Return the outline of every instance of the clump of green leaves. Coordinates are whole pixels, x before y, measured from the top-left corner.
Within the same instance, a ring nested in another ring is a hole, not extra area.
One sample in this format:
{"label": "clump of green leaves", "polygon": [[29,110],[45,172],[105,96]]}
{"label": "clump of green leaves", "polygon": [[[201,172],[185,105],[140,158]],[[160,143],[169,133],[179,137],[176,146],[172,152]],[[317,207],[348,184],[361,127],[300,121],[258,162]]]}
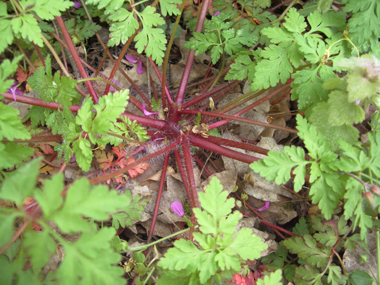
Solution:
{"label": "clump of green leaves", "polygon": [[[14,165],[19,164],[29,159],[33,153],[33,149],[13,142],[14,139],[22,139],[26,140],[31,138],[31,136],[22,123],[20,118],[18,117],[19,111],[11,106],[7,105],[0,101],[0,141],[5,139],[11,141],[6,143],[0,142],[0,174],[1,172],[0,181],[6,174],[2,169],[14,167]],[[12,80],[8,80],[9,76],[16,71],[18,63],[22,56],[20,56],[10,61],[5,59],[0,66],[0,93],[8,92],[8,90],[11,86],[13,82]],[[4,98],[0,95],[0,99]]]}
{"label": "clump of green leaves", "polygon": [[[265,159],[252,163],[250,167],[268,180],[273,180],[278,184],[286,183],[290,178],[292,172],[295,176],[294,181],[294,191],[300,191],[305,181],[306,174],[310,175],[309,180],[311,184],[309,193],[313,203],[317,204],[326,219],[330,219],[337,208],[340,202],[344,201],[344,215],[346,220],[352,219],[354,228],[359,226],[361,239],[366,239],[368,229],[372,227],[374,218],[364,207],[367,203],[366,193],[370,190],[371,185],[380,184],[380,150],[379,146],[380,138],[380,133],[377,129],[380,114],[376,112],[372,119],[376,123],[374,132],[368,132],[369,146],[365,146],[358,143],[350,144],[342,140],[338,141],[339,145],[338,154],[331,149],[323,134],[317,131],[316,127],[308,123],[307,120],[297,114],[298,135],[304,142],[309,158],[305,157],[304,148],[292,146],[285,146],[283,151],[270,151]],[[380,197],[374,195],[373,207],[377,213],[380,203]]]}
{"label": "clump of green leaves", "polygon": [[14,38],[28,40],[41,47],[43,46],[43,40],[41,30],[36,18],[33,13],[34,13],[42,20],[53,20],[55,16],[60,16],[62,12],[73,6],[73,2],[66,0],[59,0],[55,1],[53,6],[49,0],[29,0],[27,1],[21,1],[16,5],[12,5],[16,14],[14,15],[9,15],[7,9],[7,4],[3,2],[0,2],[0,32],[2,39],[0,43],[0,53],[4,52],[4,51],[8,45],[12,44]]}
{"label": "clump of green leaves", "polygon": [[256,36],[252,36],[248,26],[237,30],[232,27],[234,22],[230,21],[225,21],[229,16],[223,13],[217,16],[212,17],[211,21],[205,21],[204,33],[194,32],[194,37],[190,39],[190,41],[185,43],[185,47],[192,50],[196,50],[195,55],[202,54],[208,50],[210,51],[213,64],[216,64],[217,62],[223,54],[233,55],[246,49],[243,46],[252,46],[257,40]]}
{"label": "clump of green leaves", "polygon": [[199,209],[193,209],[198,223],[200,232],[193,233],[195,243],[199,244],[198,248],[192,241],[181,239],[176,241],[173,246],[157,264],[161,268],[165,269],[157,284],[171,284],[181,278],[182,284],[210,284],[213,282],[220,284],[221,280],[226,277],[230,279],[233,274],[241,270],[241,264],[247,260],[253,260],[260,257],[260,252],[266,249],[267,245],[261,241],[259,237],[253,234],[251,229],[244,228],[236,232],[236,227],[239,221],[242,217],[241,213],[237,211],[231,213],[231,210],[234,206],[234,199],[227,198],[229,192],[223,191],[223,187],[215,176],[210,182],[204,193],[199,192],[199,199],[203,210]]}
{"label": "clump of green leaves", "polygon": [[[297,284],[347,284],[347,280],[361,280],[350,284],[371,284],[373,280],[367,273],[357,269],[348,275],[345,273],[344,266],[340,254],[342,248],[346,248],[352,253],[355,248],[359,247],[368,252],[366,244],[361,238],[359,234],[352,234],[353,227],[349,227],[343,215],[339,217],[335,216],[331,220],[327,221],[319,214],[309,215],[307,219],[301,218],[297,224],[293,229],[293,233],[300,235],[296,237],[291,237],[280,243],[279,250],[262,259],[263,264],[271,270],[275,270],[279,268],[283,269],[287,281]],[[297,258],[290,258],[289,253],[296,255]],[[334,264],[334,260],[338,261],[338,265]]]}
{"label": "clump of green leaves", "polygon": [[[91,186],[86,178],[75,181],[67,190],[65,200],[62,196],[64,185],[63,174],[54,175],[51,179],[45,181],[43,189],[37,189],[36,180],[39,170],[40,159],[36,159],[14,172],[11,177],[5,180],[0,191],[0,199],[7,201],[10,206],[13,202],[17,207],[0,207],[0,223],[2,227],[2,234],[0,240],[0,249],[11,242],[12,237],[18,237],[17,231],[24,228],[21,233],[22,239],[16,239],[0,257],[2,280],[9,284],[18,283],[41,284],[42,280],[48,281],[56,284],[75,284],[81,281],[87,284],[126,284],[122,276],[124,271],[115,265],[120,259],[120,255],[113,250],[110,243],[117,231],[113,228],[99,228],[95,221],[107,221],[112,214],[123,211],[131,215],[122,217],[123,223],[128,224],[132,219],[141,217],[138,211],[142,205],[137,196],[133,201],[129,192],[119,195],[116,191],[110,190],[105,186]],[[47,272],[44,268],[48,263],[51,257],[60,247],[64,252],[64,257],[57,270],[52,272]],[[28,197],[32,198],[39,204],[29,210],[24,210],[23,201]],[[42,229],[38,231],[32,230],[31,223],[39,225]]]}
{"label": "clump of green leaves", "polygon": [[73,114],[69,109],[72,104],[79,101],[80,95],[75,89],[77,81],[67,77],[62,76],[57,71],[53,77],[51,70],[51,61],[49,56],[45,61],[46,67],[42,67],[31,76],[28,81],[32,88],[38,92],[38,97],[47,102],[56,102],[61,104],[63,110],[56,110],[33,106],[28,114],[31,119],[32,126],[46,123],[52,130],[53,134],[62,134],[64,143],[56,145],[55,149],[64,155],[66,162],[68,162],[74,151],[79,166],[85,171],[89,170],[93,156],[91,144],[104,145],[108,143],[115,145],[119,145],[122,141],[122,137],[129,139],[136,138],[142,141],[148,140],[145,129],[135,122],[120,116],[124,111],[128,102],[128,98],[129,90],[118,91],[101,97],[98,104],[94,105],[91,96],[86,97],[76,117]]}

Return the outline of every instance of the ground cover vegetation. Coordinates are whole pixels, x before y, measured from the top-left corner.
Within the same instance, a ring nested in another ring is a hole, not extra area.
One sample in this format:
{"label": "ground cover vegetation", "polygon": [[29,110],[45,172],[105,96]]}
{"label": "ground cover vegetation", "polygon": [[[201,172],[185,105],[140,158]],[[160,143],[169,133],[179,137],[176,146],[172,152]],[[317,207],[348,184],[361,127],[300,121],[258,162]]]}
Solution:
{"label": "ground cover vegetation", "polygon": [[[371,0],[313,1],[285,0],[190,1],[184,0],[129,1],[91,0],[79,1],[12,0],[0,2],[0,205],[0,273],[5,284],[180,284],[225,284],[359,284],[380,284],[378,275],[380,263],[379,245],[380,167],[380,46],[380,2]],[[282,209],[295,209],[300,197],[303,207],[293,218],[280,226],[265,215],[273,201],[262,198],[263,207],[252,207],[253,199],[245,192],[244,183],[251,183],[256,190],[259,178],[252,178],[254,173],[285,187],[290,195]],[[131,190],[158,160],[160,170],[156,176],[157,187],[146,197]],[[172,214],[163,208],[169,193],[179,191],[172,186],[170,169],[174,169],[187,198],[172,202]],[[260,121],[246,115],[266,103],[276,108],[281,101],[291,108],[277,113],[265,111],[265,119]],[[274,236],[275,249],[269,250],[269,242],[253,227],[241,226],[251,216],[258,216],[260,230]],[[259,144],[275,130],[292,136],[288,141],[278,139],[272,149]],[[362,249],[358,262],[365,266],[349,269],[343,258]],[[252,169],[236,170],[232,180],[222,179],[230,170],[226,158]],[[268,129],[252,139],[242,136],[246,125]],[[370,267],[370,235],[377,241],[377,265]],[[170,220],[171,234],[158,234],[162,213]],[[149,204],[153,204],[144,235],[140,232]],[[202,190],[198,167],[199,163],[207,185]],[[242,128],[234,136],[228,136],[236,123]],[[171,69],[179,74],[178,81],[171,83]],[[77,169],[78,175],[69,178],[67,169]],[[193,74],[200,69],[205,69],[201,76]]]}

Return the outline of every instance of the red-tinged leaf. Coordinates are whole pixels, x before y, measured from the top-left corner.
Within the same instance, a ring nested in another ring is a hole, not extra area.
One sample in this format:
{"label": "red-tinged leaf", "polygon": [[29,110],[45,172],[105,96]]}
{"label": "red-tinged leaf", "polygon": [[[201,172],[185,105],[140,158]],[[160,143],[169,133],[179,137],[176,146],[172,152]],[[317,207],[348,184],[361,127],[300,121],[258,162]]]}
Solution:
{"label": "red-tinged leaf", "polygon": [[[148,169],[150,165],[150,164],[145,162],[127,171],[131,178],[134,178],[140,174],[144,173],[146,169]],[[130,164],[134,162],[134,158],[132,157],[128,159],[128,164]]]}
{"label": "red-tinged leaf", "polygon": [[20,83],[27,81],[28,75],[29,74],[25,73],[23,69],[19,67],[17,69],[17,82]]}
{"label": "red-tinged leaf", "polygon": [[[28,197],[23,201],[23,205],[22,203],[25,212],[29,214],[33,213],[36,209],[37,209],[38,205],[35,199],[30,197]],[[35,231],[39,231],[43,228],[38,223],[34,222],[32,224],[32,229]],[[35,213],[34,217],[36,218],[40,218],[41,216],[40,212],[36,215]]]}
{"label": "red-tinged leaf", "polygon": [[128,163],[125,157],[121,157],[123,158],[119,158],[115,163],[115,165],[117,165],[121,168],[122,168],[128,164]]}
{"label": "red-tinged leaf", "polygon": [[123,145],[121,143],[120,145],[112,147],[112,152],[117,155],[118,159],[119,159],[126,156],[126,150],[123,149]]}
{"label": "red-tinged leaf", "polygon": [[113,161],[114,157],[112,153],[108,152],[108,153],[103,150],[96,150],[94,153],[95,158],[96,160],[99,164],[99,166],[103,171],[110,168],[113,164]]}
{"label": "red-tinged leaf", "polygon": [[44,154],[53,154],[54,152],[54,150],[50,145],[46,144],[40,144],[39,146],[42,150]]}

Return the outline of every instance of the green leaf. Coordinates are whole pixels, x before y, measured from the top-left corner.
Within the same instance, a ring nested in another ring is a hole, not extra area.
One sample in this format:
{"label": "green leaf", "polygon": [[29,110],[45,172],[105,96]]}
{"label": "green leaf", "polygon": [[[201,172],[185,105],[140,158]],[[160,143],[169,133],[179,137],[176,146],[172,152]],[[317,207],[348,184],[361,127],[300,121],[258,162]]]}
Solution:
{"label": "green leaf", "polygon": [[363,121],[365,117],[364,111],[361,106],[354,104],[356,103],[349,102],[348,98],[347,93],[340,91],[334,91],[329,94],[329,98],[328,102],[329,106],[329,120],[332,125],[337,126],[341,125],[346,124],[358,123]]}
{"label": "green leaf", "polygon": [[84,284],[106,284],[110,282],[110,277],[112,277],[112,284],[125,284],[125,279],[122,278],[123,272],[122,268],[114,265],[120,261],[120,255],[114,252],[110,245],[110,241],[117,232],[111,228],[103,228],[95,233],[86,232],[81,234],[78,240],[74,242],[67,242],[63,244],[65,252],[65,256],[57,271],[57,276],[63,285],[77,284],[80,282]]}
{"label": "green leaf", "polygon": [[374,281],[372,277],[366,272],[359,269],[357,269],[348,275],[348,277],[350,284],[357,285],[362,285],[373,284]]}
{"label": "green leaf", "polygon": [[[14,37],[12,30],[12,24],[11,20],[4,19],[0,19],[0,34],[2,35],[2,39],[0,42],[0,54],[2,54],[7,47],[11,44],[12,44]],[[1,93],[5,92],[4,87],[1,87]],[[1,4],[6,4],[4,3],[0,3]],[[10,60],[5,60],[8,61]]]}
{"label": "green leaf", "polygon": [[111,21],[120,21],[111,24],[110,31],[110,39],[108,45],[113,46],[120,44],[120,43],[125,44],[131,35],[139,28],[139,24],[135,18],[134,19],[133,13],[123,8],[114,12],[110,17]]}
{"label": "green leaf", "polygon": [[302,33],[305,29],[307,25],[303,16],[300,15],[295,8],[291,8],[286,15],[285,20],[284,26],[289,32],[298,33]]}
{"label": "green leaf", "polygon": [[310,234],[307,223],[306,224],[306,220],[303,216],[298,222],[293,229],[293,233],[297,234],[301,236],[305,235],[306,234]]}
{"label": "green leaf", "polygon": [[342,284],[346,284],[347,278],[347,277],[342,274],[341,269],[339,266],[334,265],[330,265],[329,267],[329,271],[327,279],[328,283],[333,285]]}
{"label": "green leaf", "polygon": [[181,4],[183,2],[180,0],[161,0],[160,2],[161,12],[164,17],[168,15],[178,15],[180,14],[180,10],[177,7],[177,5]]}
{"label": "green leaf", "polygon": [[225,77],[226,80],[242,80],[248,77],[248,81],[252,82],[254,77],[255,71],[256,62],[252,61],[249,55],[240,55],[236,58],[234,63],[230,65],[230,69]]}
{"label": "green leaf", "polygon": [[220,219],[226,216],[231,213],[231,210],[234,206],[234,199],[227,199],[228,193],[229,192],[223,191],[223,187],[217,178],[213,177],[210,182],[204,193],[199,193],[199,200],[204,210],[203,212],[199,209],[194,209],[195,215],[200,225],[200,230],[204,233],[211,233],[215,235],[218,233],[218,223]]}
{"label": "green leaf", "polygon": [[41,229],[43,230],[37,232],[35,231],[30,231],[26,232],[24,241],[23,246],[26,248],[27,252],[31,257],[31,262],[34,269],[38,271],[48,263],[51,257],[56,251],[56,244],[54,240],[46,229]]}
{"label": "green leaf", "polygon": [[16,36],[17,37],[21,37],[20,36],[25,39],[27,38],[28,39],[32,42],[41,47],[43,47],[43,42],[41,34],[41,30],[35,17],[31,14],[25,14],[12,19],[11,22],[13,30]]}
{"label": "green leaf", "polygon": [[39,173],[39,164],[42,159],[34,159],[29,163],[15,171],[11,176],[4,181],[0,193],[0,198],[2,199],[11,201],[15,203],[20,207],[25,198],[30,196],[35,187],[35,181]]}
{"label": "green leaf", "polygon": [[331,219],[333,213],[335,208],[344,194],[344,189],[343,184],[341,180],[339,180],[339,175],[336,173],[325,173],[313,183],[310,189],[310,194],[312,197],[312,204],[318,204],[319,209],[320,208],[322,213],[326,219]]}
{"label": "green leaf", "polygon": [[161,258],[157,265],[163,268],[171,270],[175,270],[179,271],[180,270],[185,269],[187,274],[191,274],[197,270],[201,270],[202,258],[203,252],[198,249],[192,242],[188,240],[181,239],[174,242],[175,247],[168,250],[164,258]]}
{"label": "green leaf", "polygon": [[229,247],[235,252],[240,255],[240,257],[244,260],[248,259],[252,260],[260,258],[261,255],[260,252],[268,248],[267,244],[263,243],[259,237],[255,235],[252,235],[252,230],[247,228],[242,228],[244,229],[239,230],[236,235]]}
{"label": "green leaf", "polygon": [[91,149],[91,145],[89,141],[87,139],[80,137],[80,138],[72,143],[73,146],[73,150],[76,156],[76,160],[78,164],[82,169],[82,170],[87,171],[90,169],[91,161],[92,163],[93,154]]}
{"label": "green leaf", "polygon": [[353,42],[359,49],[362,52],[366,52],[370,51],[375,52],[378,48],[378,40],[377,40],[380,36],[380,32],[377,27],[380,25],[379,12],[380,6],[377,1],[367,0],[357,1],[353,0],[349,0],[342,11],[352,13],[352,15],[348,21],[349,35],[350,38]]}
{"label": "green leaf", "polygon": [[32,8],[27,10],[28,11],[33,11],[43,20],[53,20],[55,16],[61,16],[61,12],[62,12],[73,6],[73,2],[69,1],[62,0],[58,0],[54,1],[54,5],[52,5],[51,1],[47,0],[23,0],[25,1],[20,1],[20,5],[24,9],[28,7],[26,6],[33,5]]}
{"label": "green leaf", "polygon": [[44,191],[37,189],[35,191],[34,197],[40,206],[43,212],[46,219],[49,219],[52,214],[59,209],[63,202],[62,193],[64,185],[64,178],[62,173],[54,175],[51,179],[45,181],[44,187]]}
{"label": "green leaf", "polygon": [[294,173],[295,175],[296,173],[294,190],[297,191],[301,190],[303,183],[304,185],[306,172],[305,169],[306,165],[309,163],[305,158],[305,153],[303,149],[292,146],[291,147],[285,146],[283,152],[273,151],[269,151],[268,156],[263,159],[256,162],[250,165],[251,169],[267,179],[267,181],[275,181],[279,185],[287,182],[290,178],[291,171],[295,166]]}
{"label": "green leaf", "polygon": [[34,153],[34,149],[29,147],[24,146],[20,144],[12,143],[14,142],[4,143],[0,143],[0,169],[10,168],[17,164],[28,161],[33,154]]}
{"label": "green leaf", "polygon": [[0,140],[3,140],[5,138],[9,140],[18,139],[27,140],[31,138],[30,133],[26,130],[24,126],[21,122],[21,119],[18,117],[19,111],[11,106],[5,104],[0,101]]}
{"label": "green leaf", "polygon": [[[0,93],[3,93],[8,91],[8,90],[11,86],[13,82],[13,80],[9,80],[9,78],[17,69],[17,64],[21,59],[24,56],[22,55],[16,57],[11,61],[7,59],[4,60],[0,65],[0,83],[1,81],[0,88]],[[2,26],[0,21],[0,23],[0,30]],[[0,94],[0,98],[4,98],[1,96]]]}
{"label": "green leaf", "polygon": [[[72,232],[89,230],[92,226],[82,218],[85,217],[100,221],[108,219],[110,214],[116,212],[128,203],[128,199],[125,195],[120,195],[115,191],[109,191],[107,187],[103,185],[101,186],[91,186],[86,178],[78,180],[68,189],[65,202],[61,210],[52,215],[51,219],[58,225],[62,232],[68,233]],[[101,201],[101,205],[100,207],[99,201]]]}
{"label": "green leaf", "polygon": [[[16,212],[12,212],[12,213],[7,212],[6,214],[1,213],[2,208],[0,208],[0,230],[2,234],[0,236],[0,246],[1,248],[11,241],[12,237],[14,234],[14,228],[15,220],[19,215],[20,217],[20,213]],[[0,257],[3,256],[2,254]],[[1,191],[0,194],[1,196]],[[0,268],[2,267],[1,265]]]}
{"label": "green leaf", "polygon": [[324,13],[330,10],[330,8],[332,4],[333,0],[319,0],[318,5],[318,10],[320,13]]}
{"label": "green leaf", "polygon": [[279,269],[274,272],[273,271],[270,275],[266,275],[265,274],[264,279],[258,279],[257,281],[257,285],[279,285],[283,284],[282,281],[282,271]]}
{"label": "green leaf", "polygon": [[133,199],[130,191],[126,191],[124,195],[126,197],[127,203],[121,208],[120,208],[118,212],[112,215],[112,225],[116,230],[120,227],[124,228],[128,226],[132,225],[132,222],[141,218],[141,213],[144,209],[143,207],[147,204],[147,200],[141,200],[139,196],[137,194]]}
{"label": "green leaf", "polygon": [[124,4],[124,0],[86,0],[86,3],[89,4],[98,5],[98,9],[100,10],[104,8],[105,8],[105,13],[108,14],[112,13],[120,9],[123,4]]}
{"label": "green leaf", "polygon": [[324,284],[321,281],[321,280],[324,274],[317,271],[315,267],[311,266],[307,264],[300,267],[296,268],[295,280],[295,284],[311,284],[320,285]]}
{"label": "green leaf", "polygon": [[308,264],[316,266],[320,268],[323,268],[328,260],[329,256],[329,249],[321,249],[317,247],[317,242],[312,236],[307,234],[302,237],[295,237],[289,238],[284,241],[284,244],[288,249],[291,253],[296,254],[301,258],[305,260]]}

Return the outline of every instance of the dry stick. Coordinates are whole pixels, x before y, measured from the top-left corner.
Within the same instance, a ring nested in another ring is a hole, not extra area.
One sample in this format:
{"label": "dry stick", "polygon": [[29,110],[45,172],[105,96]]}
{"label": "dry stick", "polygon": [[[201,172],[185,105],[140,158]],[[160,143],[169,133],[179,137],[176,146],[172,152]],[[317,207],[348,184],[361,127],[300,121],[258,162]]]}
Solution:
{"label": "dry stick", "polygon": [[156,200],[154,211],[152,219],[151,225],[148,236],[147,243],[149,244],[151,240],[154,230],[157,218],[159,208],[160,204],[166,176],[167,169],[168,167],[169,157],[169,153],[166,153],[165,157],[162,171],[161,175],[159,188],[158,193]]}
{"label": "dry stick", "polygon": [[172,143],[168,146],[158,151],[148,155],[126,166],[111,173],[109,173],[100,177],[95,177],[97,178],[90,179],[90,184],[94,184],[102,182],[115,177],[116,176],[120,175],[127,171],[154,157],[156,157],[162,154],[166,153],[172,149],[174,149],[180,142],[180,138],[176,138],[178,139]]}
{"label": "dry stick", "polygon": [[[218,113],[204,111],[190,110],[180,110],[179,113],[186,114],[196,114],[201,113],[201,115],[216,117],[227,119],[229,120],[227,120],[219,121],[222,122],[226,121],[228,122],[231,120],[243,122],[260,126],[273,128],[279,130],[288,131],[286,132],[297,134],[298,132],[299,131],[295,130],[285,127],[278,126],[262,122],[246,119],[229,115],[222,114]],[[209,129],[212,129],[217,127],[215,125],[220,122],[209,125]]]}
{"label": "dry stick", "polygon": [[[69,51],[73,58],[81,76],[84,79],[88,78],[87,72],[86,71],[84,67],[81,63],[80,58],[77,52],[63,20],[61,17],[56,16],[55,18],[61,30],[63,36],[69,49]],[[91,82],[86,81],[85,84],[95,104],[98,104],[98,97]]]}
{"label": "dry stick", "polygon": [[236,108],[260,95],[266,91],[264,90],[259,91],[261,92],[257,92],[255,95],[255,92],[249,92],[238,98],[223,106],[213,111],[216,112],[225,113]]}

